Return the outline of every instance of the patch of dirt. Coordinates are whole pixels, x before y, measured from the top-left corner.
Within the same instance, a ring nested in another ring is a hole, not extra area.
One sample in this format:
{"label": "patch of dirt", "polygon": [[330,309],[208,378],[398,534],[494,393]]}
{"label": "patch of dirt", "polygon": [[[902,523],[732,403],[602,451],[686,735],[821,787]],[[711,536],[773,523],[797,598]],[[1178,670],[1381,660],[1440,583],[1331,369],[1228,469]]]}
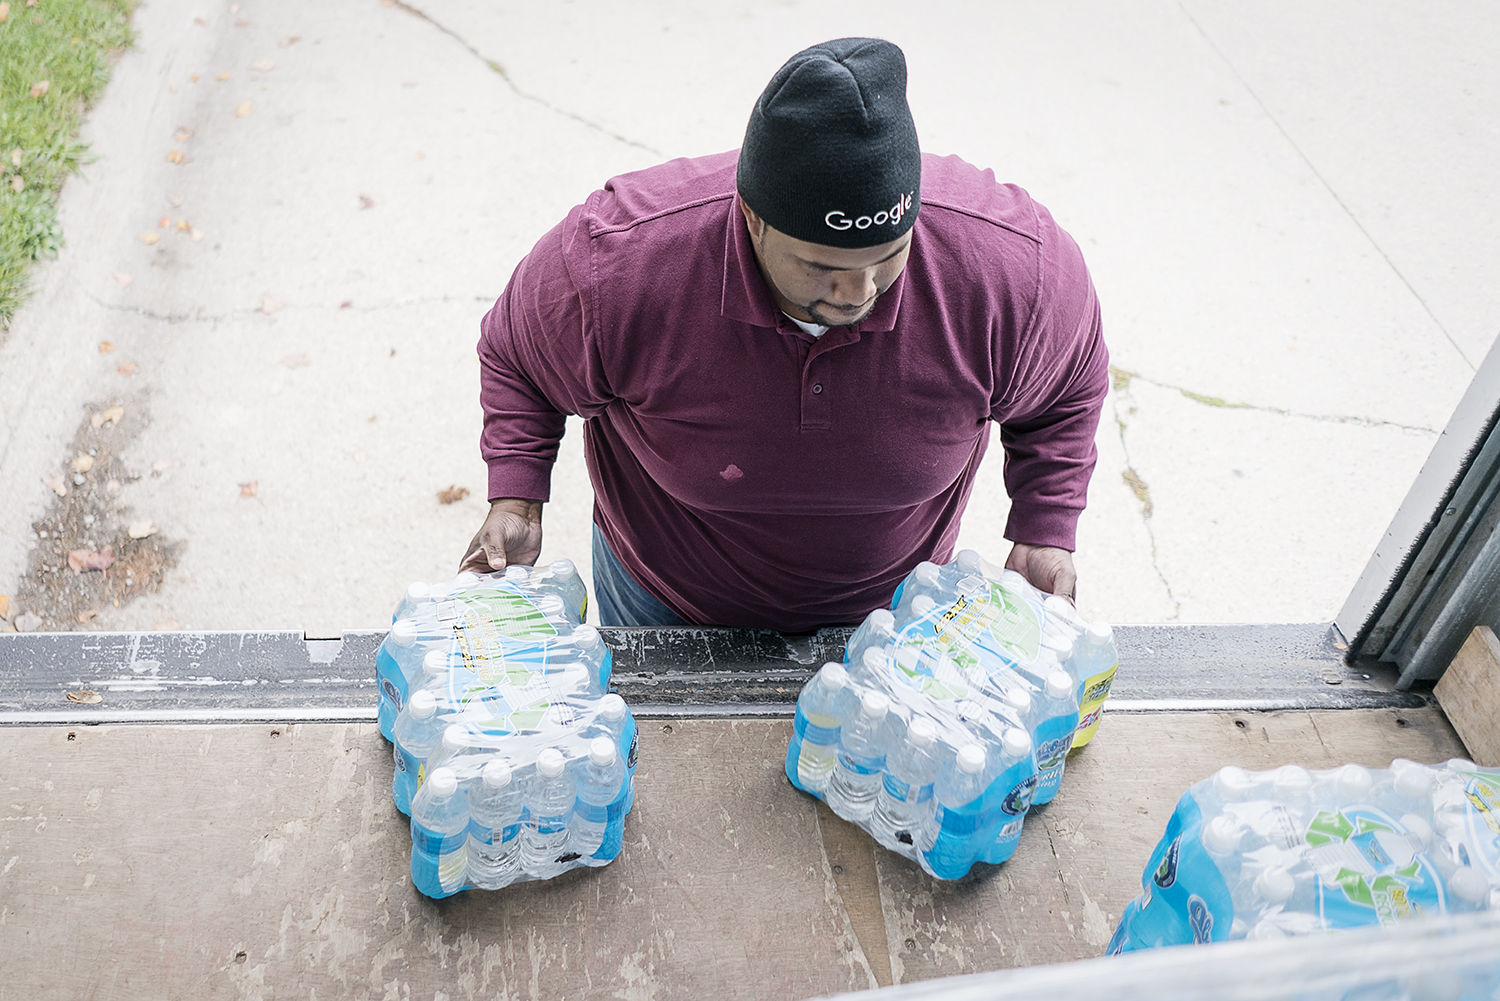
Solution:
{"label": "patch of dirt", "polygon": [[[32,527],[37,540],[10,611],[10,622],[0,626],[28,631],[73,631],[99,628],[95,621],[105,609],[120,607],[139,597],[156,592],[177,562],[184,544],[168,540],[128,508],[114,504],[125,485],[153,472],[132,473],[119,455],[150,421],[145,394],[104,403],[91,405],[53,479],[67,490]],[[79,550],[95,553],[112,546],[114,561],[104,570],[75,571],[69,567],[69,553]],[[133,526],[138,534],[150,527],[151,534],[132,539]]]}

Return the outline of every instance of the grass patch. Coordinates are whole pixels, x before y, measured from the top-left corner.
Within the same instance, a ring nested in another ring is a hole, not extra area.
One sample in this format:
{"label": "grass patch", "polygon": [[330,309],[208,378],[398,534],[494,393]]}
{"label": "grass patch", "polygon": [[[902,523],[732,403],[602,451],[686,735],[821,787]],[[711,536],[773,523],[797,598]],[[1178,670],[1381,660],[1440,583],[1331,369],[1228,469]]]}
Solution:
{"label": "grass patch", "polygon": [[41,0],[29,7],[26,0],[7,0],[0,7],[0,139],[0,331],[4,331],[26,294],[27,270],[33,261],[56,256],[64,240],[56,215],[56,198],[66,178],[86,161],[87,149],[76,140],[83,116],[105,86],[114,57],[132,42],[129,18],[138,0]]}

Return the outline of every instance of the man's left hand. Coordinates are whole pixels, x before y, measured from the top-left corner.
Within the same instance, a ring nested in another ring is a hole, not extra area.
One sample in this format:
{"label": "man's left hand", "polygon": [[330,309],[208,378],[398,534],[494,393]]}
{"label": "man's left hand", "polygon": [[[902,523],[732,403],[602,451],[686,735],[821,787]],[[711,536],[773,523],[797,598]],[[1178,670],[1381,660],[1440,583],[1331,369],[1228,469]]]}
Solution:
{"label": "man's left hand", "polygon": [[1005,564],[1005,568],[1019,572],[1034,586],[1043,591],[1062,596],[1072,602],[1076,602],[1076,590],[1077,576],[1074,566],[1071,552],[1057,547],[1037,546],[1018,542],[1014,544]]}

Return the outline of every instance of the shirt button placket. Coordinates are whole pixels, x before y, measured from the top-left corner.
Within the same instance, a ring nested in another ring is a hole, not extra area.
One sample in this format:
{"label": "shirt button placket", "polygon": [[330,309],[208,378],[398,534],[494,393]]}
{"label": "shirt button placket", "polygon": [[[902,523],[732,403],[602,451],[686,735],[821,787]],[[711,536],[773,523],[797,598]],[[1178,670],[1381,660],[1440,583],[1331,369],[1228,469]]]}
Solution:
{"label": "shirt button placket", "polygon": [[803,427],[808,428],[827,428],[831,426],[831,409],[829,405],[831,394],[826,365],[821,359],[815,359],[809,367],[803,382]]}

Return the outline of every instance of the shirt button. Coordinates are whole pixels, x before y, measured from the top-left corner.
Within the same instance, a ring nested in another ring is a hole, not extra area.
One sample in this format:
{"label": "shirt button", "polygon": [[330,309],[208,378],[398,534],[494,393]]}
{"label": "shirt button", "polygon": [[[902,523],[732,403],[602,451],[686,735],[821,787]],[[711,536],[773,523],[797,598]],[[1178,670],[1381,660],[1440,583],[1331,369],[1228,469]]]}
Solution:
{"label": "shirt button", "polygon": [[821,394],[823,390],[823,386],[820,384],[814,384],[812,388],[812,392],[816,395]]}

